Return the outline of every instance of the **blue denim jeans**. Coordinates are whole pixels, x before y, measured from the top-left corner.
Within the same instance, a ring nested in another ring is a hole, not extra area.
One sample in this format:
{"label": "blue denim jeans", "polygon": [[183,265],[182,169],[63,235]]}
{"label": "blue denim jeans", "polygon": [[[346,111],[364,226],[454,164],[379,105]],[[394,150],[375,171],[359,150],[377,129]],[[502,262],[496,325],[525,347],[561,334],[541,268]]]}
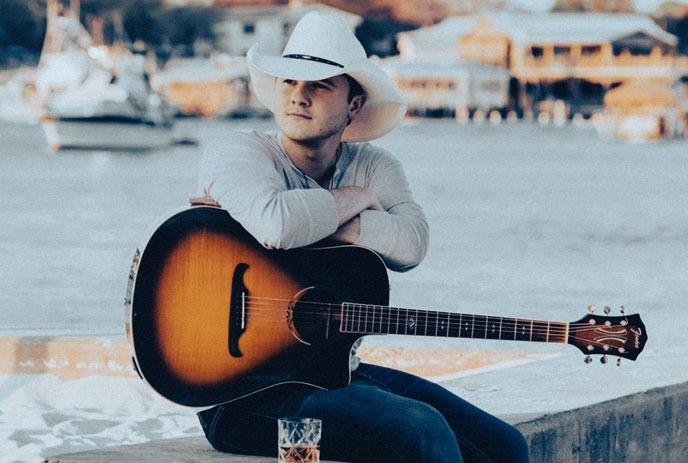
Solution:
{"label": "blue denim jeans", "polygon": [[282,385],[199,413],[199,418],[208,441],[218,450],[230,453],[277,456],[277,419],[281,417],[309,417],[322,419],[321,459],[372,463],[427,462],[439,463],[476,462],[515,463],[528,462],[528,444],[517,429],[472,405],[437,384],[403,372],[379,366],[362,363],[353,373],[351,384],[338,390],[322,390],[300,385]]}

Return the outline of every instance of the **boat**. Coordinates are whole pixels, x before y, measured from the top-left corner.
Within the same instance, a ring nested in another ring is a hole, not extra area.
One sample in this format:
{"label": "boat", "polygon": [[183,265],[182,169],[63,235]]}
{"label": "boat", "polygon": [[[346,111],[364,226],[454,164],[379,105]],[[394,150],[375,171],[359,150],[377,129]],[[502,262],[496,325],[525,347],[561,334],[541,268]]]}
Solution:
{"label": "boat", "polygon": [[37,108],[33,103],[35,95],[35,69],[30,67],[22,66],[21,68],[0,71],[0,120],[18,123],[36,123],[40,115]]}
{"label": "boat", "polygon": [[150,86],[147,75],[144,56],[130,52],[122,47],[109,48],[95,45],[90,35],[81,24],[76,13],[72,11],[62,13],[56,0],[48,3],[48,22],[46,36],[37,71],[36,86],[41,107],[43,127],[49,144],[53,149],[147,150],[171,145],[174,141],[172,112],[170,107]]}
{"label": "boat", "polygon": [[248,69],[245,63],[239,62],[227,56],[220,55],[215,57],[205,58],[173,58],[169,60],[161,71],[152,76],[152,86],[175,107],[177,114],[183,116],[206,117],[220,117],[225,116],[236,107],[248,101]]}

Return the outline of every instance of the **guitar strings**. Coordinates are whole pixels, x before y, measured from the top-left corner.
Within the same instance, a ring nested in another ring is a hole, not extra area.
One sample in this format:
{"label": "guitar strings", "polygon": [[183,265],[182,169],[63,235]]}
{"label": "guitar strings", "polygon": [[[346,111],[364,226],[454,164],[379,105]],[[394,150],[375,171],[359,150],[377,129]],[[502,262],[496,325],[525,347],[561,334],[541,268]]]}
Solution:
{"label": "guitar strings", "polygon": [[[290,303],[294,303],[298,306],[309,305],[320,308],[324,307],[341,309],[344,304],[348,305],[353,308],[358,310],[365,309],[383,309],[413,311],[419,310],[425,312],[429,311],[425,309],[414,309],[390,306],[377,305],[373,304],[365,304],[349,302],[337,303],[332,303],[312,301],[299,301],[295,302],[291,299],[274,298],[255,296],[245,296],[245,299],[250,301],[251,299],[263,301],[269,301]],[[453,312],[448,312],[429,310],[431,312],[435,312],[439,314],[464,315],[468,315],[472,316],[473,314],[464,314]],[[587,326],[590,324],[585,322],[579,323],[573,322],[569,322],[569,326]],[[488,316],[492,318],[508,318],[517,319],[517,317],[506,317]],[[547,323],[549,320],[533,320],[534,322]],[[323,310],[314,310],[306,313],[321,313]],[[489,317],[486,315],[474,314],[476,317]],[[241,296],[237,296],[236,302],[241,303]],[[549,321],[551,323],[565,323],[567,322]],[[530,321],[532,319],[518,319]],[[589,325],[595,327],[600,325]]]}
{"label": "guitar strings", "polygon": [[[383,314],[373,313],[366,319],[351,319],[351,331],[347,330],[343,331],[364,334],[401,334],[418,335],[417,331],[410,334],[406,328],[406,333],[396,333],[379,331],[375,330],[375,326],[387,324],[389,328],[396,317]],[[517,339],[518,331],[522,331],[521,336],[532,335],[544,336],[549,332],[550,337],[561,337],[567,333],[566,326],[556,326],[564,324],[563,322],[549,322],[556,325],[550,325],[549,329],[533,325],[532,330],[523,326],[513,329],[517,325],[507,326]],[[259,314],[264,320],[266,315],[275,320],[272,324],[279,325],[284,322],[284,316],[277,312],[273,303],[252,303],[251,306],[260,305],[267,307],[262,309],[253,307],[252,312],[264,312]],[[605,326],[600,325],[574,324],[586,327],[569,330],[569,338],[574,339],[585,340],[571,335],[572,334],[593,331]],[[469,322],[455,320],[447,322],[447,338],[450,330],[457,329],[459,333],[468,329],[463,326]],[[474,320],[471,324],[473,333],[489,329],[490,321],[486,320]],[[322,321],[300,321],[301,326],[313,326],[322,325]],[[302,308],[301,313],[322,314],[323,310],[315,311],[304,311]],[[371,325],[371,329],[367,330],[368,325]],[[364,331],[360,331],[363,324]],[[427,326],[426,331],[423,335],[427,335]],[[474,339],[479,337],[469,336]],[[406,323],[400,326],[406,327]],[[492,322],[493,328],[496,324]],[[442,335],[434,335],[439,337]]]}
{"label": "guitar strings", "polygon": [[[389,314],[373,313],[363,318],[359,316],[346,321],[346,325],[350,324],[358,326],[362,324],[366,325],[372,323],[376,325],[382,322],[388,324],[395,320],[394,314]],[[494,319],[499,318],[510,318],[508,317],[490,317],[494,320],[487,320],[485,316],[477,315],[473,321],[469,322],[466,320],[449,320],[445,323],[451,326],[463,326],[469,323],[474,326],[482,329],[483,327],[496,324]],[[541,321],[533,320],[533,324],[532,328],[533,332],[547,332],[548,328],[542,325],[548,323],[550,333],[560,330],[566,332],[566,322]],[[273,315],[275,319],[281,319],[282,317],[273,304],[267,303],[263,303],[263,309],[254,307],[262,303],[251,303],[252,312],[264,312],[257,315]],[[599,325],[592,325],[588,323],[569,323],[569,327],[573,327],[578,331],[587,331],[596,330],[600,328],[610,328],[613,326]],[[526,323],[518,327],[518,330],[526,330],[530,333],[530,319],[518,319],[527,321]],[[322,310],[310,311],[302,309],[298,312],[311,315],[316,314],[323,314]],[[507,323],[506,325],[516,326],[518,324],[512,321]],[[462,314],[450,313],[453,315],[464,315]],[[415,316],[416,320],[423,318]],[[314,324],[321,323],[315,320]],[[443,322],[441,319],[435,323]],[[514,317],[510,320],[517,320]]]}
{"label": "guitar strings", "polygon": [[[309,314],[323,314],[322,307],[335,308],[339,311],[348,309],[342,304],[350,304],[360,311],[363,309],[373,309],[373,314],[370,314],[369,319],[379,320],[382,316],[385,319],[395,318],[393,314],[378,313],[377,308],[381,311],[387,310],[399,310],[414,311],[419,310],[423,313],[433,312],[439,315],[467,315],[475,318],[476,326],[484,326],[478,318],[483,318],[485,324],[491,323],[485,317],[502,319],[507,318],[514,320],[524,320],[529,323],[532,319],[520,319],[513,317],[503,317],[482,315],[464,314],[452,312],[440,312],[432,310],[428,311],[424,309],[407,309],[394,307],[353,303],[344,303],[340,304],[330,303],[323,303],[308,301],[299,301],[294,304],[298,307],[309,304],[319,309],[317,310],[306,310],[302,306],[298,312]],[[535,329],[540,329],[534,324],[543,324],[550,323],[550,330],[559,328],[565,330],[565,327],[557,327],[556,325],[565,325],[566,322],[551,321],[543,320],[532,320]],[[585,323],[568,322],[569,327],[585,327],[592,330],[610,326]],[[245,300],[267,300],[277,302],[284,302],[293,303],[293,300],[251,296],[247,296]],[[267,312],[274,312],[275,306],[273,303],[257,302],[251,302],[251,308],[260,305],[268,308]],[[465,320],[451,320],[447,323],[466,323]],[[241,303],[241,298],[237,297],[237,303]],[[260,311],[266,309],[254,309],[254,311]],[[548,329],[543,327],[541,329],[545,331]],[[415,318],[419,318],[417,313]]]}

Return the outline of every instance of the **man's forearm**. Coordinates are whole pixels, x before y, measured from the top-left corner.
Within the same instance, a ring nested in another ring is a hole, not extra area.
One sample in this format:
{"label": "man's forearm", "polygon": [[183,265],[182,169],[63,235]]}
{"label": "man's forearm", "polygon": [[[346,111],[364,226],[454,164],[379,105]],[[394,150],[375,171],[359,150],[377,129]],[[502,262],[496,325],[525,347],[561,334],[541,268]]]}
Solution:
{"label": "man's forearm", "polygon": [[338,229],[330,238],[340,242],[345,243],[353,244],[357,242],[360,236],[360,216],[358,215],[353,218],[344,224],[339,227]]}
{"label": "man's forearm", "polygon": [[337,189],[329,190],[333,197],[335,202],[338,220],[338,226],[342,226],[358,215],[362,211],[367,209],[384,210],[376,198],[369,193],[366,189],[355,186],[349,186]]}

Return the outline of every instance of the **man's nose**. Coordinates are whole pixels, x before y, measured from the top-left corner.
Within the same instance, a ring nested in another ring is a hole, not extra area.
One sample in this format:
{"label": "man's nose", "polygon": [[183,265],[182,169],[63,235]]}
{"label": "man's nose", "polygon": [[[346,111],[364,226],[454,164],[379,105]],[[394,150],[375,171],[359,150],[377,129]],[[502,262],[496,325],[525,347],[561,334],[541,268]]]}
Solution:
{"label": "man's nose", "polygon": [[298,81],[292,88],[291,99],[291,103],[301,106],[310,106],[310,97],[309,93],[308,88],[305,82]]}

